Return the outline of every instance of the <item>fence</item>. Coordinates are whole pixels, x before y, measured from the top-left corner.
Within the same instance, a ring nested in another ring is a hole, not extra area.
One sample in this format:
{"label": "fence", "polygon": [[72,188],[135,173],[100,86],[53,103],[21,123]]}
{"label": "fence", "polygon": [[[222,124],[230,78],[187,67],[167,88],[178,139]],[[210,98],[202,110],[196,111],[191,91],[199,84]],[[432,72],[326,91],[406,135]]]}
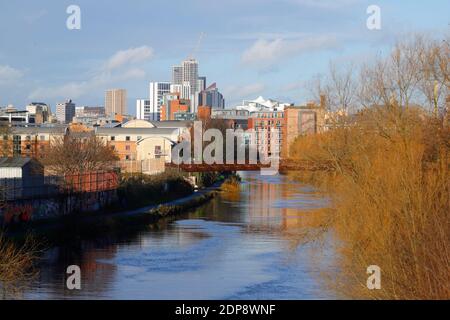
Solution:
{"label": "fence", "polygon": [[161,173],[165,171],[165,161],[164,157],[159,159],[134,160],[130,160],[120,161],[116,162],[116,167],[120,168],[121,172],[128,173],[138,173],[151,174],[149,175]]}
{"label": "fence", "polygon": [[94,172],[90,173],[61,176],[45,176],[9,179],[0,179],[0,225],[7,225],[13,222],[25,222],[31,220],[36,220],[61,216],[78,212],[87,212],[96,211],[114,203],[117,201],[117,190],[119,183],[118,173],[114,172]]}
{"label": "fence", "polygon": [[0,200],[7,201],[53,197],[62,194],[68,194],[88,192],[97,192],[117,189],[119,182],[118,174],[115,172],[91,172],[91,173],[67,175],[63,176],[32,176],[20,178],[4,178],[0,179]]}

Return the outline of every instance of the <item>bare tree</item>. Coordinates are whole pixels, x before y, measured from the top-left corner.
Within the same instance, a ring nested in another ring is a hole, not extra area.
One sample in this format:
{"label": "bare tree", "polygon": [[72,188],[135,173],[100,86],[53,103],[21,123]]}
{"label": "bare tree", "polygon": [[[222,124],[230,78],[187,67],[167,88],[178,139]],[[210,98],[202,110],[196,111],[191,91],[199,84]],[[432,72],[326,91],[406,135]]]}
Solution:
{"label": "bare tree", "polygon": [[61,175],[80,174],[84,172],[105,171],[112,169],[113,163],[118,158],[113,149],[108,146],[101,140],[94,135],[82,138],[70,135],[55,139],[50,146],[49,150],[43,158],[43,163],[47,166],[56,174]]}
{"label": "bare tree", "polygon": [[421,37],[417,37],[414,50],[417,54],[418,69],[420,73],[419,89],[423,95],[426,104],[432,109],[436,115],[439,113],[439,109],[443,109],[445,104],[445,99],[449,92],[450,79],[449,78],[449,69],[450,51],[449,42],[445,40],[441,42],[432,40],[430,41],[426,41]]}
{"label": "bare tree", "polygon": [[329,88],[330,87],[326,85],[327,80],[324,74],[315,74],[312,79],[306,83],[305,88],[308,91],[310,96],[312,100],[316,101],[320,101],[322,96],[326,96],[325,97],[327,101],[328,102],[330,95]]}
{"label": "bare tree", "polygon": [[346,112],[352,111],[355,106],[357,86],[354,75],[354,71],[355,69],[353,64],[349,64],[342,67],[343,68],[338,68],[335,63],[330,63],[329,68],[329,80],[326,87],[325,91],[328,95],[328,102],[331,108],[335,110],[342,110]]}
{"label": "bare tree", "polygon": [[5,124],[0,124],[0,138],[2,141],[2,145],[0,146],[1,150],[0,156],[5,157],[9,157],[12,152],[11,147],[9,141],[11,133],[11,130],[9,126]]}

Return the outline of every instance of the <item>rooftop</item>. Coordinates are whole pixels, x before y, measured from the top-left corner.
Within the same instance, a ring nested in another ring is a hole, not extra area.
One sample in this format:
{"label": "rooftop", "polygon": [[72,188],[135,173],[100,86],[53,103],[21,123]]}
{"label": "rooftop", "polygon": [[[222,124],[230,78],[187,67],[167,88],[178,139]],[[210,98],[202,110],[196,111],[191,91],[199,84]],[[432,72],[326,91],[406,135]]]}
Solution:
{"label": "rooftop", "polygon": [[8,157],[0,157],[0,167],[22,167],[24,166],[31,161],[37,161],[30,158],[20,157],[6,158]]}

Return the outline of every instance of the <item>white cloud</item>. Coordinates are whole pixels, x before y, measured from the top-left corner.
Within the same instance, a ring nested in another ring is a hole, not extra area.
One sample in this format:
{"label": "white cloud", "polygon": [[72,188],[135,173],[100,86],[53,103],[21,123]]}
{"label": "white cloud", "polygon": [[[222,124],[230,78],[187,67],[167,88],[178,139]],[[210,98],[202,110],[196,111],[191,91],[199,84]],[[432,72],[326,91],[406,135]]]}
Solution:
{"label": "white cloud", "polygon": [[317,8],[324,9],[338,9],[344,7],[346,7],[360,3],[360,0],[287,0],[288,2],[302,6],[307,7]]}
{"label": "white cloud", "polygon": [[107,62],[105,66],[105,70],[113,70],[128,64],[137,63],[147,60],[153,57],[153,49],[147,46],[140,46],[142,47],[132,48],[128,49],[119,51],[112,56]]}
{"label": "white cloud", "polygon": [[305,36],[295,39],[278,38],[273,40],[261,39],[256,41],[251,47],[244,51],[241,57],[241,62],[246,65],[255,66],[261,68],[269,68],[278,63],[291,57],[308,52],[325,49],[337,46],[337,37],[332,35],[312,35],[308,36]]}
{"label": "white cloud", "polygon": [[225,88],[224,91],[225,96],[232,96],[234,99],[236,101],[251,97],[253,98],[257,96],[262,95],[264,90],[267,89],[265,85],[261,83],[255,83],[253,84],[245,85],[241,86],[237,85],[230,86]]}
{"label": "white cloud", "polygon": [[85,81],[71,82],[59,86],[47,87],[40,87],[30,93],[28,99],[44,99],[67,98],[76,99],[89,93],[101,91],[114,84],[119,84],[123,87],[123,83],[129,80],[140,79],[144,78],[146,74],[145,71],[133,65],[149,60],[153,55],[153,49],[145,46],[118,51],[103,63],[99,64],[103,67],[91,72],[91,76]]}
{"label": "white cloud", "polygon": [[0,65],[0,85],[5,85],[12,84],[19,80],[23,77],[23,72],[8,65]]}

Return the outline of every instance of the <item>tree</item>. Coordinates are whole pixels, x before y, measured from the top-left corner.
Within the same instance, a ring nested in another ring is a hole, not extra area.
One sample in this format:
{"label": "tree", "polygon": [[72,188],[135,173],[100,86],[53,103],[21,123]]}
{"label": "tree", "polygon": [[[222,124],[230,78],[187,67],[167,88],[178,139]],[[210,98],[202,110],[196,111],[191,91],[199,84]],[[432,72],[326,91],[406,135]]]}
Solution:
{"label": "tree", "polygon": [[356,91],[357,85],[354,76],[354,64],[349,64],[339,69],[338,68],[335,63],[330,63],[329,68],[329,83],[328,81],[326,92],[328,92],[328,102],[331,108],[337,110],[342,110],[347,113],[353,109],[355,105]]}
{"label": "tree", "polygon": [[5,157],[6,157],[10,156],[12,152],[11,147],[9,141],[11,133],[11,130],[9,126],[5,124],[0,124],[0,138],[2,141],[0,156]]}
{"label": "tree", "polygon": [[108,146],[100,139],[93,135],[82,138],[78,137],[73,134],[70,134],[64,137],[57,138],[52,142],[48,151],[43,157],[42,162],[54,173],[61,176],[100,171],[107,171],[113,169],[113,164],[118,158],[114,150]]}

